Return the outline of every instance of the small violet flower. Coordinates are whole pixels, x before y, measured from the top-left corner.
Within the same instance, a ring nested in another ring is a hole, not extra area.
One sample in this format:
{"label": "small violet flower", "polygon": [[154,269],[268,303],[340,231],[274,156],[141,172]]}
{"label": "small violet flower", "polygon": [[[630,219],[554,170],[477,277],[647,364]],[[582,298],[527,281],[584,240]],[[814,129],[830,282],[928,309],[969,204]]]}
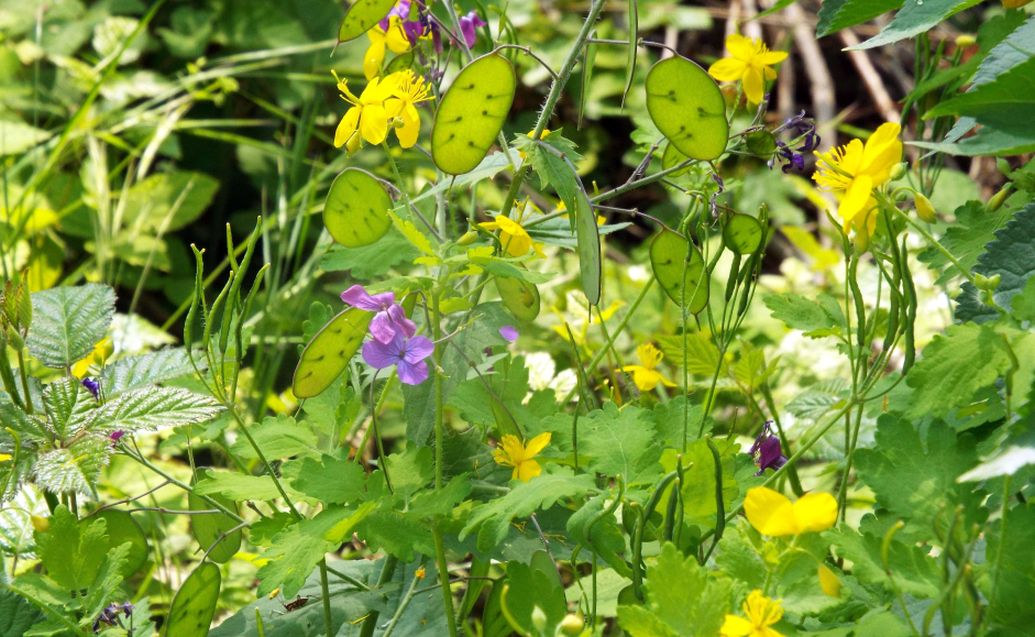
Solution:
{"label": "small violet flower", "polygon": [[410,385],[417,385],[422,383],[428,378],[429,372],[425,359],[434,352],[434,343],[426,337],[409,335],[398,330],[388,343],[382,343],[375,339],[367,342],[363,345],[362,352],[363,359],[371,366],[380,370],[396,365],[400,382]]}
{"label": "small violet flower", "polygon": [[788,131],[793,138],[789,143],[776,139],[776,153],[768,163],[770,170],[779,158],[782,163],[782,172],[787,173],[792,171],[802,173],[805,168],[804,154],[812,152],[818,147],[821,139],[816,130],[815,121],[811,118],[807,118],[804,110],[784,121],[782,125],[773,131],[775,135],[782,131]]}
{"label": "small violet flower", "polygon": [[102,622],[110,626],[114,626],[119,624],[118,616],[120,612],[126,617],[130,617],[134,607],[129,601],[122,604],[111,603],[103,609],[93,625],[93,632],[100,632]]}
{"label": "small violet flower", "polygon": [[749,451],[753,455],[755,455],[759,470],[756,475],[762,475],[766,469],[771,468],[777,470],[786,464],[787,458],[782,453],[780,439],[772,433],[772,421],[767,421]]}
{"label": "small violet flower", "polygon": [[468,49],[473,47],[477,40],[477,34],[476,29],[488,24],[473,10],[459,19],[461,32]]}
{"label": "small violet flower", "polygon": [[99,399],[99,394],[100,386],[99,382],[95,381],[88,377],[84,377],[81,381],[82,386],[86,388],[92,395],[95,399]]}
{"label": "small violet flower", "polygon": [[360,309],[376,313],[369,327],[370,333],[379,344],[388,345],[399,335],[406,337],[412,337],[416,331],[416,324],[407,318],[403,309],[395,300],[394,292],[388,292],[372,295],[368,294],[363,286],[356,284],[339,295],[343,302]]}
{"label": "small violet flower", "polygon": [[503,325],[499,330],[499,334],[507,341],[512,343],[516,341],[519,335],[518,330],[514,326],[508,325]]}
{"label": "small violet flower", "polygon": [[113,447],[117,445],[121,439],[125,436],[126,432],[123,430],[117,430],[110,433],[108,437],[110,442]]}

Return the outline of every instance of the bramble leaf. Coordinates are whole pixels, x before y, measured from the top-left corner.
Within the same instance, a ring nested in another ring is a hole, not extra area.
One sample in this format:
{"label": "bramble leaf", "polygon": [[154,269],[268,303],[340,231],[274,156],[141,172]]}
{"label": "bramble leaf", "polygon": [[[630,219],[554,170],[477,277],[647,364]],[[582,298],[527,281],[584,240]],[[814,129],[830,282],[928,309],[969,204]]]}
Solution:
{"label": "bramble leaf", "polygon": [[152,386],[132,390],[101,406],[96,413],[94,426],[105,431],[123,430],[127,432],[146,431],[159,431],[183,425],[205,422],[216,416],[223,408],[211,397],[201,395],[179,387],[156,387]]}
{"label": "bramble leaf", "polygon": [[105,398],[109,400],[128,390],[150,385],[193,374],[194,370],[183,347],[162,349],[137,356],[122,358],[105,366],[99,381]]}
{"label": "bramble leaf", "polygon": [[869,20],[902,6],[904,0],[826,0],[820,8],[818,15],[817,36],[822,37]]}
{"label": "bramble leaf", "polygon": [[[987,277],[999,276],[1000,280],[992,295],[996,303],[1005,310],[1009,310],[1014,297],[1022,291],[1029,280],[1035,277],[1035,202],[1031,202],[1024,208],[1016,213],[1004,227],[996,233],[995,239],[988,243],[972,271]],[[957,322],[973,321],[979,323],[995,320],[999,315],[998,311],[982,302],[981,293],[967,281],[957,299],[955,318]]]}
{"label": "bramble leaf", "polygon": [[52,368],[65,368],[85,357],[104,336],[114,313],[115,293],[109,286],[97,284],[88,284],[74,287],[59,287],[32,293],[33,320],[28,333],[27,344],[29,351],[45,365]]}

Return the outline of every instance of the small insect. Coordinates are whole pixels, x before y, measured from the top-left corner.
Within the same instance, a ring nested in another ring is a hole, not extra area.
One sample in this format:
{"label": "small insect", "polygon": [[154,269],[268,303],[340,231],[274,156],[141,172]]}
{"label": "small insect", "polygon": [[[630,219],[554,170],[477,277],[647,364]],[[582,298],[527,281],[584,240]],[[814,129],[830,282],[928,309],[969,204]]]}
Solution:
{"label": "small insect", "polygon": [[291,612],[299,609],[303,607],[310,601],[310,597],[298,596],[296,599],[285,604],[284,603],[284,607],[287,612]]}

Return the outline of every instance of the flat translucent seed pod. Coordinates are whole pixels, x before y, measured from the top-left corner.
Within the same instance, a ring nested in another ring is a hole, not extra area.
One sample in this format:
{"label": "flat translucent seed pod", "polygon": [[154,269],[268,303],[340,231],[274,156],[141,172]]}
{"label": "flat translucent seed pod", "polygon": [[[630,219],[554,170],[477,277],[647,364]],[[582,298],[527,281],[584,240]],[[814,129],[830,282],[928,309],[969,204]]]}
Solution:
{"label": "flat translucent seed pod", "polygon": [[650,257],[655,276],[667,294],[676,304],[692,313],[697,314],[707,306],[709,295],[708,275],[702,254],[681,235],[664,229],[653,241],[650,248]]}
{"label": "flat translucent seed pod", "polygon": [[353,168],[348,168],[338,175],[333,182],[328,193],[323,213],[325,227],[336,242],[346,247],[360,247],[373,244],[388,232],[392,224],[387,212],[393,205],[391,198],[380,181],[364,170]]}
{"label": "flat translucent seed pod", "polygon": [[348,308],[334,317],[313,338],[303,351],[294,374],[292,389],[297,398],[310,398],[322,393],[345,369],[348,363],[358,350],[362,343],[374,314],[357,308]]}
{"label": "flat translucent seed pod", "polygon": [[676,56],[659,61],[651,68],[645,81],[646,103],[650,117],[658,128],[678,151],[690,158],[707,161],[717,159],[725,150],[729,133],[725,110],[725,102],[717,84],[700,66],[685,58]]}
{"label": "flat translucent seed pod", "polygon": [[382,19],[386,17],[396,3],[396,0],[356,0],[349,8],[339,28],[338,37],[338,42],[347,42],[363,35]]}

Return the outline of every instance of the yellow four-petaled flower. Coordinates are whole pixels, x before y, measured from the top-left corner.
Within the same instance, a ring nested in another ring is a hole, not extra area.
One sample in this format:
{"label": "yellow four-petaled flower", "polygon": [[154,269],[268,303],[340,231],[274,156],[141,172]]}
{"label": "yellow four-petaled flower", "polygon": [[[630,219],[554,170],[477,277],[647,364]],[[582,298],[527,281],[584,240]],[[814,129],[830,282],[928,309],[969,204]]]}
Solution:
{"label": "yellow four-petaled flower", "polygon": [[364,56],[363,66],[366,79],[370,80],[380,74],[384,60],[386,47],[394,53],[399,54],[407,52],[410,48],[410,42],[403,28],[402,21],[398,16],[389,16],[387,30],[383,29],[380,25],[376,25],[366,33],[371,43]]}
{"label": "yellow four-petaled flower", "polygon": [[505,466],[513,467],[512,478],[524,481],[528,481],[541,474],[542,469],[539,463],[534,459],[549,443],[551,439],[551,432],[544,432],[534,437],[525,444],[516,436],[510,434],[502,436],[498,445],[493,453],[493,457],[496,463]]}
{"label": "yellow four-petaled flower", "polygon": [[749,523],[763,535],[774,537],[797,535],[807,532],[819,532],[830,528],[835,524],[837,515],[837,501],[828,493],[808,493],[792,503],[790,499],[780,493],[765,487],[756,487],[748,490],[744,503],[744,510]]}
{"label": "yellow four-petaled flower", "polygon": [[408,69],[379,78],[373,77],[358,97],[349,89],[347,80],[341,80],[335,76],[342,99],[351,105],[336,129],[334,143],[336,147],[345,146],[349,153],[357,151],[364,140],[371,144],[378,145],[385,141],[390,130],[394,130],[402,148],[410,148],[416,143],[420,127],[420,117],[415,104],[432,99],[425,79]]}
{"label": "yellow four-petaled flower", "polygon": [[769,51],[766,45],[759,39],[752,39],[739,34],[731,34],[726,38],[725,45],[730,55],[717,61],[709,67],[708,73],[717,80],[730,82],[741,81],[744,92],[749,102],[757,104],[761,102],[764,96],[765,81],[777,78],[777,74],[772,66],[781,62],[789,55],[785,51]]}
{"label": "yellow four-petaled flower", "polygon": [[504,252],[513,257],[520,257],[526,255],[530,250],[534,250],[539,256],[543,256],[542,244],[534,241],[520,222],[503,215],[496,215],[494,221],[478,223],[479,227],[489,231],[499,230],[500,234],[499,239]]}
{"label": "yellow four-petaled flower", "polygon": [[663,357],[663,353],[650,343],[646,343],[637,347],[636,353],[640,361],[640,365],[627,365],[622,367],[620,371],[632,373],[634,385],[642,391],[651,391],[660,383],[669,387],[674,387],[675,383],[667,379],[656,369]]}
{"label": "yellow four-petaled flower", "polygon": [[770,627],[781,619],[783,615],[783,610],[781,604],[778,600],[772,600],[765,596],[761,590],[756,589],[749,594],[742,607],[745,617],[731,614],[727,614],[720,631],[722,637],[783,637],[783,635]]}

